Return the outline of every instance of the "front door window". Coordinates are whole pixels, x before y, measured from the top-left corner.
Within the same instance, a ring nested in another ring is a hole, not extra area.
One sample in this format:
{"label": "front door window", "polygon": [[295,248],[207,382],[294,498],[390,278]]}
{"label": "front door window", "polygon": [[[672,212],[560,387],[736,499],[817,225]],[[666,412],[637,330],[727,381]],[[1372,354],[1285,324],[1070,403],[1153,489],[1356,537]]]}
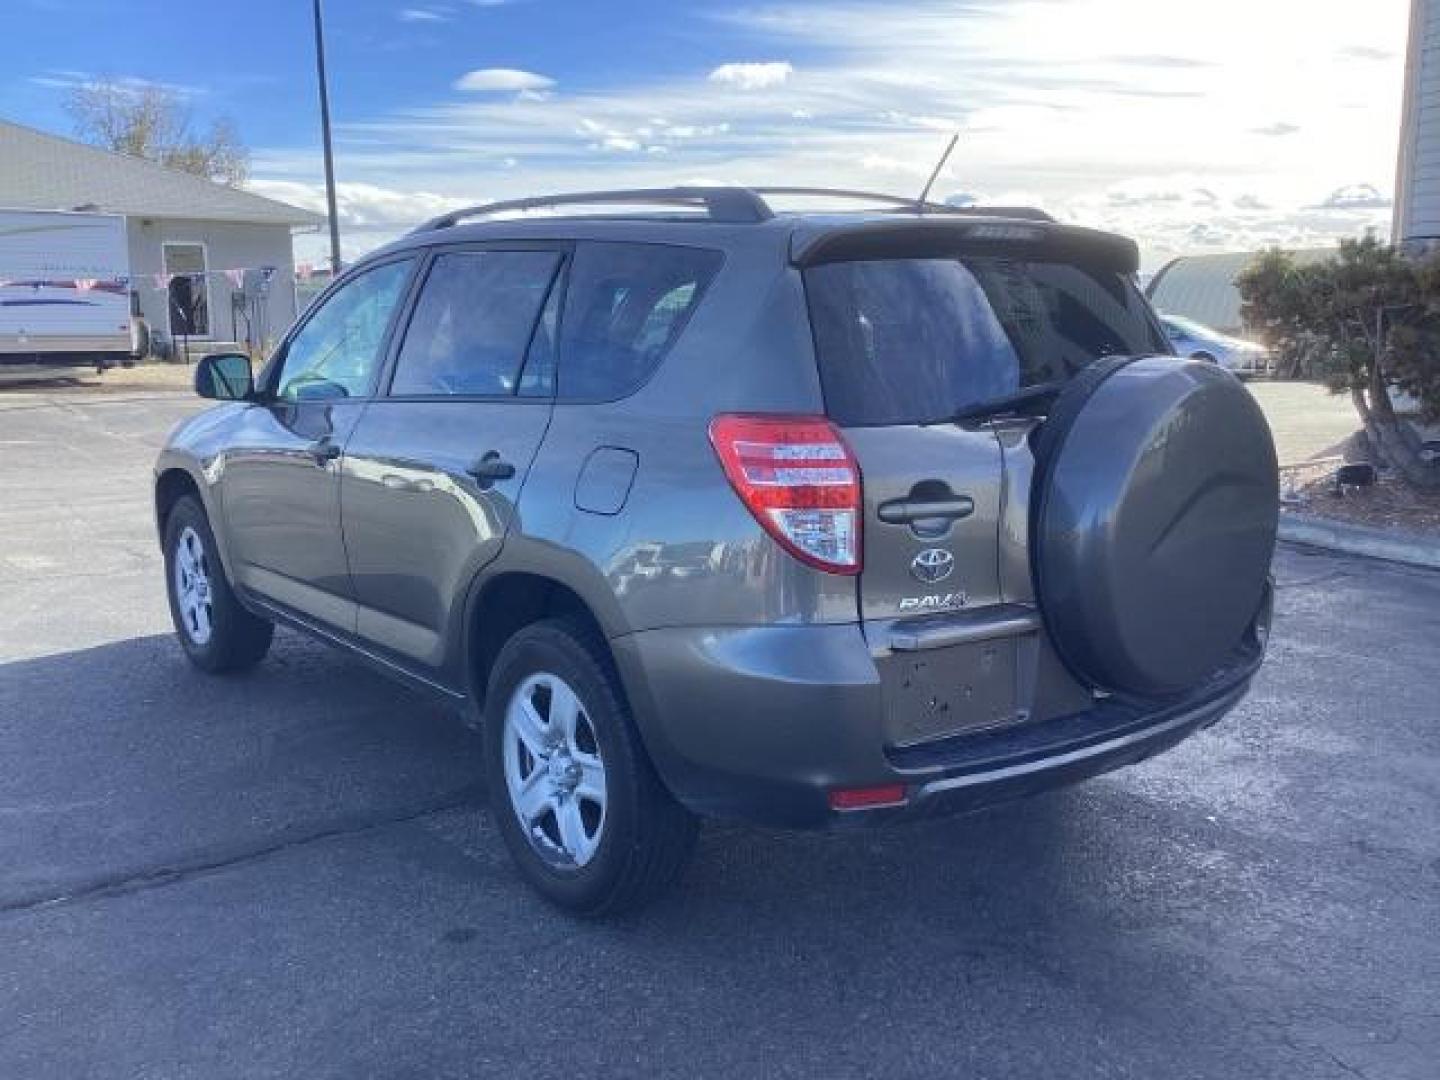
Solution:
{"label": "front door window", "polygon": [[163,248],[164,272],[171,277],[168,287],[168,303],[171,334],[175,337],[210,337],[210,317],[206,273],[206,253],[203,245],[189,243],[167,244]]}
{"label": "front door window", "polygon": [[371,390],[381,359],[381,347],[391,318],[401,298],[412,264],[410,258],[382,264],[362,272],[336,289],[312,313],[288,344],[276,389],[281,400],[293,401],[365,396]]}

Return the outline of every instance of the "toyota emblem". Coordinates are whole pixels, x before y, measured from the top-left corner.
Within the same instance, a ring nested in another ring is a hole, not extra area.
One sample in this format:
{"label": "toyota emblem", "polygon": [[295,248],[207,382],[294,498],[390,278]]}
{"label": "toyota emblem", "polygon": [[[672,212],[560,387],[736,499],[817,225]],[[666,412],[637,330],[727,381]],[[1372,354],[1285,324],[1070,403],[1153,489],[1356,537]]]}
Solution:
{"label": "toyota emblem", "polygon": [[916,579],[924,583],[931,584],[941,582],[950,576],[954,568],[954,555],[945,549],[931,548],[919,552],[911,562],[911,573]]}

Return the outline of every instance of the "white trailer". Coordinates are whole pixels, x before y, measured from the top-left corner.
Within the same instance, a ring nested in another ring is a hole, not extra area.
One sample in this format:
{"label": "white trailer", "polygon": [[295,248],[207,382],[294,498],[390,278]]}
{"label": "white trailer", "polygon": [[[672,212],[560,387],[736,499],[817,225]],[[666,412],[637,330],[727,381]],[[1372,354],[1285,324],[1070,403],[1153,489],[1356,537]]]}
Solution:
{"label": "white trailer", "polygon": [[99,370],[130,359],[132,345],[131,296],[126,224],[123,216],[83,212],[12,210],[0,208],[0,373],[37,369],[92,367]]}

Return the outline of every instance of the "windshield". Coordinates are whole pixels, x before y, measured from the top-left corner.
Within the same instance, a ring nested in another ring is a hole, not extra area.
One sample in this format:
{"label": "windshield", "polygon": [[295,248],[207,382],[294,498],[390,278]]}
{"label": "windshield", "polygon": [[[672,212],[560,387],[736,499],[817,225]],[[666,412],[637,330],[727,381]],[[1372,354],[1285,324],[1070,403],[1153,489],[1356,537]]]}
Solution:
{"label": "windshield", "polygon": [[1168,352],[1146,304],[1129,279],[1118,273],[1071,263],[979,256],[954,258],[878,260],[826,264],[804,271],[827,411],[841,425],[868,426],[931,422],[1031,386],[1064,380],[1102,356]]}

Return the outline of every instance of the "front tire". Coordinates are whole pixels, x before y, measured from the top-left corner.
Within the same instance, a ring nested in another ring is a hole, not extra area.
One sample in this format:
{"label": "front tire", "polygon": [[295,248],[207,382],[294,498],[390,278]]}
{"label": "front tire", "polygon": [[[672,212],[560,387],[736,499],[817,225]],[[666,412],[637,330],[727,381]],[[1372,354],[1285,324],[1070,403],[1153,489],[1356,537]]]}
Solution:
{"label": "front tire", "polygon": [[690,857],[697,829],[696,819],[671,796],[656,774],[633,723],[608,652],[596,634],[580,619],[546,619],[523,628],[503,647],[490,676],[483,733],[490,800],[497,826],[522,876],[547,899],[572,913],[594,916],[634,910],[654,899],[675,881]]}
{"label": "front tire", "polygon": [[250,613],[240,603],[227,579],[205,511],[194,496],[180,497],[166,519],[164,534],[165,567],[170,608],[177,635],[189,659],[199,668],[213,674],[245,670],[257,664],[267,653],[273,637],[274,624]]}

